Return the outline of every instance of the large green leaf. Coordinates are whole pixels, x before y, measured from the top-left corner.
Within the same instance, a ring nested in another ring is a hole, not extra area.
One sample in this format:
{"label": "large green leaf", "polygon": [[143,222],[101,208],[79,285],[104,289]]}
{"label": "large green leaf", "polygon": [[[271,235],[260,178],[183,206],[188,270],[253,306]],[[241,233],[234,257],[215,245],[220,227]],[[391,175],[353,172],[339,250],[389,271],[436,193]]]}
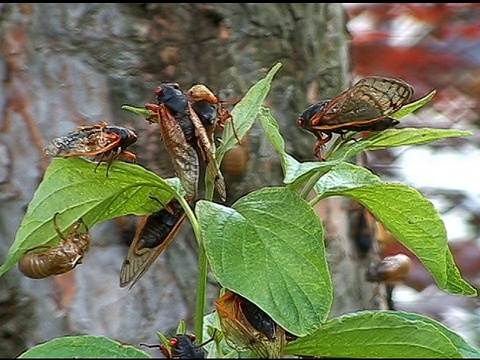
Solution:
{"label": "large green leaf", "polygon": [[126,345],[103,336],[81,335],[83,336],[68,336],[51,340],[31,348],[18,356],[18,358],[44,358],[48,359],[63,358],[71,359],[80,358],[152,358],[149,354],[141,350],[130,345]]}
{"label": "large green leaf", "polygon": [[[0,268],[0,276],[10,269],[28,250],[40,245],[53,245],[60,241],[54,227],[53,217],[56,212],[60,213],[58,217],[60,229],[63,233],[81,218],[89,228],[100,222],[128,214],[141,215],[149,214],[159,210],[163,204],[167,204],[176,193],[179,197],[182,190],[177,179],[165,180],[159,177],[154,173],[138,165],[116,161],[110,169],[107,178],[105,164],[101,164],[94,172],[96,164],[80,158],[58,158],[53,160],[47,169],[42,181],[36,190],[18,230],[15,239],[8,252],[6,261]],[[160,203],[152,199],[150,197],[158,199]]]}
{"label": "large green leaf", "polygon": [[252,126],[259,112],[261,107],[269,92],[274,75],[276,74],[282,65],[278,63],[272,67],[266,76],[251,87],[243,98],[235,106],[231,113],[233,120],[227,122],[222,137],[222,142],[217,151],[217,159],[220,164],[226,152],[231,149],[238,141],[233,130],[234,125],[236,133],[241,140]]}
{"label": "large green leaf", "polygon": [[205,201],[198,201],[195,211],[201,226],[206,253],[213,271],[222,286],[244,296],[265,311],[278,323],[289,331],[297,335],[304,335],[312,332],[327,318],[332,301],[332,282],[326,259],[322,225],[317,215],[309,205],[294,192],[286,188],[265,188],[247,195],[236,202],[232,208]]}
{"label": "large green leaf", "polygon": [[455,294],[468,295],[476,295],[476,290],[462,278],[454,262],[447,243],[448,241],[445,226],[438,212],[430,201],[414,188],[401,184],[393,184],[385,183],[365,168],[348,163],[344,163],[334,168],[320,179],[315,187],[321,199],[327,196],[348,196],[363,204],[395,237],[399,241],[415,253],[434,277],[438,285],[444,290]]}
{"label": "large green leaf", "polygon": [[438,322],[418,314],[412,314],[390,311],[362,311],[356,313],[344,315],[330,320],[312,335],[298,339],[286,345],[286,353],[296,355],[347,358],[458,358],[468,355],[480,354],[454,333]]}
{"label": "large green leaf", "polygon": [[284,174],[284,184],[290,184],[289,187],[293,190],[297,189],[304,183],[313,177],[319,178],[333,167],[339,163],[339,161],[305,162],[299,162],[286,152],[284,139],[280,133],[278,123],[275,118],[271,115],[270,109],[262,107],[259,114],[259,118],[267,137],[280,156],[281,164]]}

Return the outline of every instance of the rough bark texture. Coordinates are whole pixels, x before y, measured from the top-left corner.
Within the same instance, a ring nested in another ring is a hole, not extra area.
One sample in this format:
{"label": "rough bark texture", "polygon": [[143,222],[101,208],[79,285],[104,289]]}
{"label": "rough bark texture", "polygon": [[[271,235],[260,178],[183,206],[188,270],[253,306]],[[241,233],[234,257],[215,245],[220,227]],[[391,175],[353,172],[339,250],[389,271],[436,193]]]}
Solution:
{"label": "rough bark texture", "polygon": [[[195,83],[204,83],[223,97],[239,98],[278,61],[284,65],[276,77],[267,103],[280,123],[281,131],[287,142],[287,151],[300,160],[312,160],[313,137],[295,126],[295,118],[309,103],[336,95],[349,84],[348,41],[343,10],[340,4],[81,4],[60,4],[0,4],[0,70],[0,260],[4,260],[5,254],[13,240],[29,202],[50,160],[44,157],[43,150],[48,140],[66,133],[78,125],[102,121],[135,128],[140,140],[130,149],[137,154],[139,163],[165,177],[173,176],[170,160],[159,138],[160,133],[158,125],[149,125],[138,116],[120,109],[123,104],[139,106],[154,100],[153,90],[161,82],[176,81],[186,88]],[[138,219],[126,217],[95,226],[92,233],[93,244],[82,265],[69,274],[43,280],[26,279],[15,267],[0,279],[0,356],[11,357],[40,342],[70,334],[90,334],[105,335],[126,343],[157,342],[156,331],[172,332],[181,318],[192,321],[196,284],[196,243],[188,224],[184,225],[177,239],[131,290],[118,288],[119,271]],[[350,204],[346,199],[331,199],[318,205],[319,213],[326,225],[336,288],[336,301],[333,315],[359,309],[372,308],[373,286],[360,279],[366,260],[359,262],[351,241],[349,219]],[[222,168],[227,182],[228,203],[259,187],[281,184],[282,176],[278,158],[256,124],[242,147],[225,158]],[[216,286],[212,281],[210,303],[217,295]]]}

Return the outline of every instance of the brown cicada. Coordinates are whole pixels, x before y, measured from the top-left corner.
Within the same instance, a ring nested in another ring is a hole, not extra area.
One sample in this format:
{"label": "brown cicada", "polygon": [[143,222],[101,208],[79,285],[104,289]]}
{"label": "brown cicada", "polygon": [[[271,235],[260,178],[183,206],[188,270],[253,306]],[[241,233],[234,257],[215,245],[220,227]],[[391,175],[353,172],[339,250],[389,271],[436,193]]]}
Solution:
{"label": "brown cicada", "polygon": [[162,138],[171,156],[175,170],[190,199],[197,199],[199,172],[199,152],[207,171],[214,181],[216,188],[222,199],[226,200],[226,193],[224,179],[216,163],[213,143],[200,118],[209,117],[206,113],[199,115],[194,111],[191,104],[177,83],[164,83],[156,88],[156,98],[157,104],[146,104],[147,109],[155,111],[157,114],[147,119],[149,121],[154,121],[159,123],[162,129]]}
{"label": "brown cicada", "polygon": [[191,202],[197,200],[198,196],[198,186],[200,175],[200,167],[198,154],[194,146],[195,132],[195,128],[189,116],[188,102],[185,96],[176,83],[165,83],[156,88],[156,96],[157,104],[146,104],[146,108],[156,113],[146,121],[159,123],[161,129],[162,139],[171,158],[174,169],[187,195],[187,199]]}
{"label": "brown cicada", "polygon": [[[90,243],[90,237],[87,227],[81,219],[72,226],[66,235],[61,232],[57,222],[58,212],[54,216],[54,226],[57,233],[61,240],[59,244],[55,246],[38,246],[28,251],[21,259],[18,264],[20,270],[25,276],[36,279],[44,278],[53,275],[63,274],[74,269],[77,265],[82,263],[84,255],[88,252]],[[34,251],[42,248],[47,248],[39,253]],[[86,231],[81,231],[80,228],[82,224]]]}
{"label": "brown cicada", "polygon": [[111,164],[118,159],[136,162],[136,155],[126,150],[126,149],[137,141],[137,134],[132,130],[121,126],[109,125],[105,122],[101,122],[91,126],[80,126],[66,135],[53,139],[45,149],[45,155],[52,157],[96,157],[99,165],[102,161],[107,161],[107,177]]}
{"label": "brown cicada", "polygon": [[261,358],[280,358],[282,357],[287,335],[286,331],[275,323],[272,318],[257,306],[245,298],[229,290],[225,295],[215,301],[215,305],[220,321],[222,328],[227,339],[237,346],[241,346],[249,349]]}
{"label": "brown cicada", "polygon": [[185,219],[185,211],[177,200],[173,198],[165,207],[158,211],[145,217],[137,228],[136,233],[121,268],[120,279],[120,287],[124,287],[131,283],[130,288],[139,280],[152,264],[159,255],[165,250],[174,239],[180,229],[182,224]]}
{"label": "brown cicada", "polygon": [[317,139],[314,149],[314,154],[320,158],[320,148],[331,139],[334,132],[343,135],[349,131],[359,132],[364,131],[380,131],[397,125],[398,121],[389,117],[409,102],[413,94],[413,87],[399,79],[376,76],[364,77],[350,88],[330,100],[324,100],[310,106],[298,117],[297,124],[302,128],[315,134]]}

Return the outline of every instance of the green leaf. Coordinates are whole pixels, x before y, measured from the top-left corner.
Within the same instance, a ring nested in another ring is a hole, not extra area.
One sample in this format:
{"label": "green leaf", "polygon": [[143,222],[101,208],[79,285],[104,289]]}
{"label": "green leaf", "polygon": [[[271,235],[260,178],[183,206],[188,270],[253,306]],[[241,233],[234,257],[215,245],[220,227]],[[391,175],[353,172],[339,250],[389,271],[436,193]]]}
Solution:
{"label": "green leaf", "polygon": [[401,184],[386,184],[366,169],[349,163],[343,163],[322,177],[315,187],[320,199],[329,196],[349,196],[362,204],[392,233],[395,238],[415,253],[434,277],[438,285],[444,290],[454,294],[467,295],[476,295],[476,290],[462,278],[454,262],[447,243],[448,241],[445,226],[438,212],[430,201],[414,188]]}
{"label": "green leaf", "polygon": [[[28,250],[40,245],[54,245],[60,241],[54,227],[53,217],[56,212],[60,212],[58,219],[61,232],[65,232],[82,217],[89,230],[97,223],[128,214],[141,215],[149,214],[159,210],[163,204],[167,204],[175,195],[179,197],[182,190],[177,179],[167,181],[159,177],[154,173],[138,165],[117,161],[111,167],[106,178],[106,164],[101,164],[95,172],[96,163],[79,158],[55,158],[47,169],[42,181],[36,190],[18,230],[15,239],[8,252],[6,261],[0,268],[0,276],[10,269]],[[159,200],[161,204],[149,197],[151,196]]]}
{"label": "green leaf", "polygon": [[408,128],[396,129],[392,128],[377,133],[364,139],[346,142],[340,146],[329,156],[329,160],[342,159],[348,159],[361,152],[378,150],[395,147],[426,144],[435,141],[452,137],[471,136],[471,132],[467,131],[448,129],[420,128]]}
{"label": "green leaf", "polygon": [[147,358],[152,358],[149,354],[130,345],[126,345],[102,336],[83,335],[81,336],[68,336],[51,340],[31,348],[18,356],[18,358],[47,358],[51,359],[58,358]]}
{"label": "green leaf", "polygon": [[238,141],[233,131],[232,126],[235,126],[235,130],[239,138],[242,139],[252,126],[259,112],[261,107],[269,92],[273,78],[282,65],[281,63],[278,63],[272,67],[266,76],[250,88],[246,94],[234,108],[231,113],[234,121],[228,121],[223,132],[221,145],[217,148],[217,155],[218,163],[221,163],[223,157],[227,151],[233,148],[233,147]]}
{"label": "green leaf", "polygon": [[356,358],[360,356],[364,358],[459,358],[467,347],[455,334],[439,323],[422,315],[414,314],[399,315],[400,312],[388,311],[363,311],[345,315],[330,320],[317,331],[308,337],[300,338],[286,345],[286,353],[294,355],[351,358]]}
{"label": "green leaf", "polygon": [[283,138],[280,133],[278,123],[275,118],[271,115],[270,109],[262,107],[259,114],[259,118],[267,137],[280,156],[281,164],[284,174],[284,178],[283,182],[286,184],[293,184],[289,187],[293,190],[299,189],[300,185],[307,181],[316,175],[318,178],[330,170],[333,166],[337,165],[340,161],[308,162],[300,162],[295,159],[285,151],[285,143]]}
{"label": "green leaf", "polygon": [[121,109],[133,112],[133,113],[141,115],[145,118],[149,118],[153,116],[157,115],[156,112],[145,108],[141,108],[127,105],[123,105],[121,108]]}
{"label": "green leaf", "polygon": [[441,323],[428,317],[424,317],[420,315],[398,311],[388,313],[392,316],[404,317],[402,318],[413,321],[417,320],[418,316],[421,316],[421,321],[431,324],[436,327],[438,331],[442,332],[442,334],[446,336],[458,350],[462,355],[463,358],[480,358],[480,351],[469,344],[459,335],[449,329]]}
{"label": "green leaf", "polygon": [[442,139],[454,137],[470,136],[474,135],[468,131],[449,129],[419,128],[405,128],[403,129],[388,129],[369,138],[364,141],[366,145],[363,150],[376,150],[394,147],[425,144]]}
{"label": "green leaf", "polygon": [[410,114],[417,109],[422,107],[427,103],[435,96],[436,92],[436,90],[432,90],[430,93],[414,102],[408,104],[404,106],[398,111],[395,114],[391,115],[391,117],[398,120]]}
{"label": "green leaf", "polygon": [[247,195],[236,202],[232,208],[201,200],[197,203],[195,211],[202,229],[203,244],[213,272],[222,286],[247,298],[269,314],[276,322],[289,331],[300,336],[310,333],[326,320],[332,301],[332,282],[326,258],[322,224],[317,215],[309,205],[294,192],[286,188],[265,188]]}

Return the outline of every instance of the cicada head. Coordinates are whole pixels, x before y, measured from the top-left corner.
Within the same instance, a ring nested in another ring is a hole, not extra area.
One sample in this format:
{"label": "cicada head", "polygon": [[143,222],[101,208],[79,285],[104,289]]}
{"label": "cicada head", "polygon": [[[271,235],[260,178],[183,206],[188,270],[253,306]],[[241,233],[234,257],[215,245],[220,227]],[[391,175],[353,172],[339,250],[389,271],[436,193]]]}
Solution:
{"label": "cicada head", "polygon": [[170,111],[174,115],[180,113],[184,113],[188,111],[188,101],[186,95],[182,91],[178,83],[164,83],[157,87],[155,91],[157,104],[164,104]]}
{"label": "cicada head", "polygon": [[330,101],[331,100],[323,100],[315,104],[309,106],[300,116],[297,120],[297,125],[304,129],[311,131],[313,131],[311,127],[311,121],[314,116],[318,114],[327,106]]}

